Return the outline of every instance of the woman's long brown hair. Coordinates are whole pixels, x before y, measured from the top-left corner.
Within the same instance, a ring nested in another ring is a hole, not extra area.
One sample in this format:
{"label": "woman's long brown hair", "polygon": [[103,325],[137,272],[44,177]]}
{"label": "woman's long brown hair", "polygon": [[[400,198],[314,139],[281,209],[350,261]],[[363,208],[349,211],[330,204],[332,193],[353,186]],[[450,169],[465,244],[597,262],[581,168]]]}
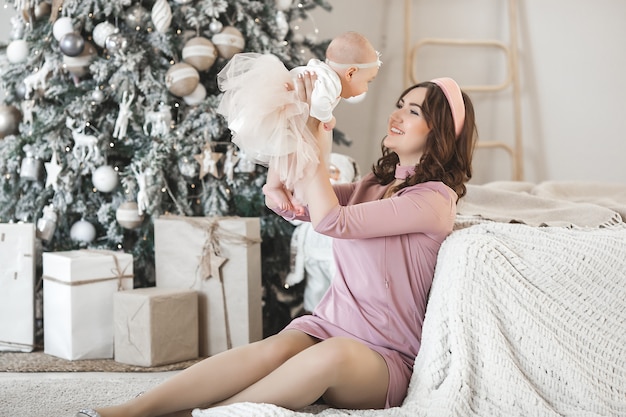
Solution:
{"label": "woman's long brown hair", "polygon": [[[431,82],[422,82],[406,89],[400,96],[401,99],[410,91],[421,86],[427,89],[422,107],[423,116],[431,130],[427,137],[424,153],[420,161],[416,166],[415,173],[397,187],[396,191],[409,186],[430,181],[441,181],[455,191],[460,199],[467,193],[465,183],[472,178],[472,160],[473,152],[477,138],[474,110],[471,100],[466,94],[462,93],[465,106],[465,120],[462,130],[457,139],[451,109],[443,92],[437,85]],[[382,156],[372,168],[374,174],[382,184],[388,184],[395,180],[395,168],[399,161],[398,155],[382,145]]]}

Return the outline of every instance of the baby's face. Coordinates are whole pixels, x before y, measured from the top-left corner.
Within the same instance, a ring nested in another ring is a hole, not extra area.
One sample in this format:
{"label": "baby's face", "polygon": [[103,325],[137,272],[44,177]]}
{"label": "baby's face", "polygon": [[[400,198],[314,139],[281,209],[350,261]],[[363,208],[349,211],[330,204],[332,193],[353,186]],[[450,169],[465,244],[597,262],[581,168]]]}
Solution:
{"label": "baby's face", "polygon": [[369,83],[373,81],[378,73],[378,67],[373,67],[371,68],[362,68],[353,73],[351,77],[345,77],[342,81],[342,88],[341,97],[344,98],[356,97],[368,91]]}

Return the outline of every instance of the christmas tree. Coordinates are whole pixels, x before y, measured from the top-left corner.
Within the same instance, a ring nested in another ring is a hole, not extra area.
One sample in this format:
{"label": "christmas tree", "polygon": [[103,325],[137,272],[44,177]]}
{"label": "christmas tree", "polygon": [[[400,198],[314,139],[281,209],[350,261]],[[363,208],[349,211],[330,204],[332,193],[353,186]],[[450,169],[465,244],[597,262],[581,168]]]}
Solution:
{"label": "christmas tree", "polygon": [[316,31],[304,30],[311,8],[331,9],[325,0],[144,0],[83,0],[61,1],[15,0],[10,41],[0,49],[6,56],[0,87],[7,95],[0,109],[0,222],[34,222],[44,251],[74,250],[83,248],[127,251],[134,256],[135,286],[154,286],[153,219],[168,213],[187,216],[240,216],[261,218],[265,335],[276,333],[293,314],[289,301],[294,294],[281,285],[289,267],[289,241],[293,226],[266,209],[261,189],[265,179],[266,169],[254,164],[230,142],[230,131],[215,110],[221,97],[215,76],[235,53],[249,51],[275,54],[290,68],[322,55],[328,42],[318,40]]}

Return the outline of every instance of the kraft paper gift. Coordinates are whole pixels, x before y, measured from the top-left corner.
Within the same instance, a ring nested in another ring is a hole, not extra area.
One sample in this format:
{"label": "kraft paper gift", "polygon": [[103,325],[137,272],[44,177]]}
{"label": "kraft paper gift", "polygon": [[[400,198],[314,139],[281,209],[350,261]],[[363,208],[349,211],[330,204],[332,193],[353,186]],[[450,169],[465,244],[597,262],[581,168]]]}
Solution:
{"label": "kraft paper gift", "polygon": [[35,338],[35,255],[35,226],[31,224],[0,224],[0,351],[15,351],[30,352],[34,350]]}
{"label": "kraft paper gift", "polygon": [[199,217],[163,216],[155,220],[155,253],[156,287],[194,289],[199,292],[199,325],[200,355],[205,357],[262,339],[262,298],[260,236],[260,218],[226,217]]}
{"label": "kraft paper gift", "polygon": [[114,295],[114,357],[116,362],[146,367],[164,365],[197,358],[199,349],[198,338],[198,293],[194,290],[171,289],[151,287],[119,292]]}
{"label": "kraft paper gift", "polygon": [[75,250],[77,251],[49,252],[43,254],[44,306],[44,353],[70,360],[89,359],[113,359],[113,296],[116,292],[133,288],[133,258],[131,254],[120,252],[93,250]]}

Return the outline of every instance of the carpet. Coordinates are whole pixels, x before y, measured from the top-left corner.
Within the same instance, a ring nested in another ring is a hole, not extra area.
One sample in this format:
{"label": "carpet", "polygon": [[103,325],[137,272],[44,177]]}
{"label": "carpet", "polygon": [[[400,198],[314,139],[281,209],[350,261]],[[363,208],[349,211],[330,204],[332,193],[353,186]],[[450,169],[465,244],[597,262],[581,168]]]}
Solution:
{"label": "carpet", "polygon": [[99,373],[76,373],[72,374],[64,373],[38,374],[31,373],[13,374],[0,374],[0,417],[74,417],[77,411],[82,408],[90,408],[122,403],[151,388],[170,377],[172,373],[154,373],[134,374],[130,373],[116,374]]}
{"label": "carpet", "polygon": [[184,369],[201,360],[197,359],[180,362],[172,364],[152,367],[146,367],[123,364],[111,359],[91,359],[71,361],[46,354],[40,351],[30,352],[31,353],[13,352],[0,352],[0,372],[28,373],[39,372],[160,372],[178,370]]}

